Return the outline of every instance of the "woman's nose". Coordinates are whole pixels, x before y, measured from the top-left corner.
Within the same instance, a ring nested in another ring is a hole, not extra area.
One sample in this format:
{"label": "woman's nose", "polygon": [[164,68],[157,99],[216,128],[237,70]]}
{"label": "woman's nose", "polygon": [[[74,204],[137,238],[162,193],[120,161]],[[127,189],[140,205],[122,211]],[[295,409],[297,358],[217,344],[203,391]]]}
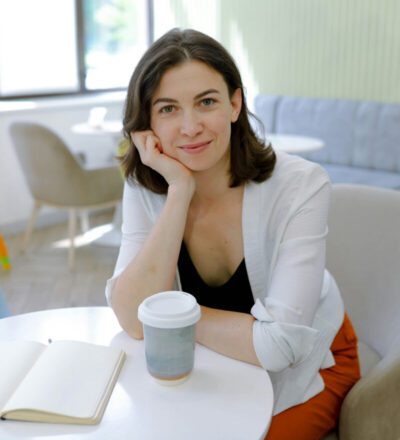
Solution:
{"label": "woman's nose", "polygon": [[203,128],[202,123],[199,117],[196,113],[192,111],[188,111],[183,114],[181,122],[181,134],[191,137],[195,137],[197,135],[201,132]]}

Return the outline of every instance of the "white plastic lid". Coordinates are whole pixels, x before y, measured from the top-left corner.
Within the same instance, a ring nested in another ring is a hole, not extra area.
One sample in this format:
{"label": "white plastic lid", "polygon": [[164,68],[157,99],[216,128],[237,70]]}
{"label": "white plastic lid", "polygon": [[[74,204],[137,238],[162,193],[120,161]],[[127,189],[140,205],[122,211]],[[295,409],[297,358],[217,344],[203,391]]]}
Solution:
{"label": "white plastic lid", "polygon": [[138,318],[143,324],[159,328],[177,328],[189,326],[195,324],[200,318],[201,314],[200,307],[197,303],[196,299],[192,295],[185,292],[175,291],[167,291],[152,295],[144,300],[140,305],[138,309]]}

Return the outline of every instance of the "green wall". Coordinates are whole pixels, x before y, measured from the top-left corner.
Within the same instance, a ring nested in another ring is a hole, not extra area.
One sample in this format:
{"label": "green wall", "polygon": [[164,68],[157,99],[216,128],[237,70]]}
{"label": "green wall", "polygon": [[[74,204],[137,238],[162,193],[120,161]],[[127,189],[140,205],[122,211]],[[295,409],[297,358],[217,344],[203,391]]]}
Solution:
{"label": "green wall", "polygon": [[231,52],[241,69],[250,99],[259,92],[299,96],[330,97],[400,102],[400,0],[222,0],[156,0],[155,3],[170,4],[172,21],[163,21],[164,29],[174,26],[197,28],[219,39]]}

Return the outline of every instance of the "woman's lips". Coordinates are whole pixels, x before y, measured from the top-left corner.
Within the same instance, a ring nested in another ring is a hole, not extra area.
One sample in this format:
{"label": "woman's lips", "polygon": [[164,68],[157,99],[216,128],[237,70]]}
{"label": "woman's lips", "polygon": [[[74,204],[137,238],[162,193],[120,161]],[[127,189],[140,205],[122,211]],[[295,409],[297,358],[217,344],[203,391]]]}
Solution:
{"label": "woman's lips", "polygon": [[179,147],[179,148],[187,153],[192,154],[194,154],[199,153],[203,151],[208,147],[211,142],[212,141],[205,141],[207,142],[203,142],[192,144],[184,145]]}

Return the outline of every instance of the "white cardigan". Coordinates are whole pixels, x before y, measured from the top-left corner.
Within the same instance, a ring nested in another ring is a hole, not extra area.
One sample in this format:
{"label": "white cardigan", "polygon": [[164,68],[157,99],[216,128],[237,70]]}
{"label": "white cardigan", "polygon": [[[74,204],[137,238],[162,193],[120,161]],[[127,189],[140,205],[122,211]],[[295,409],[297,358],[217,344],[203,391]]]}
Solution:
{"label": "white cardigan", "polygon": [[[327,219],[330,200],[331,185],[325,171],[318,165],[298,157],[278,152],[276,166],[272,176],[264,183],[250,183],[245,186],[242,218],[245,262],[255,302],[250,313],[256,318],[253,327],[253,342],[257,356],[263,368],[269,372],[274,390],[274,414],[307,400],[323,390],[324,384],[318,370],[334,366],[334,360],[330,350],[331,344],[343,321],[344,313],[343,303],[335,281],[325,269],[325,240],[327,233]],[[141,248],[163,207],[166,196],[155,194],[140,186],[125,184],[123,203],[123,238],[113,277],[107,282],[106,297],[109,304],[114,281]],[[178,270],[174,288],[181,289]]]}

